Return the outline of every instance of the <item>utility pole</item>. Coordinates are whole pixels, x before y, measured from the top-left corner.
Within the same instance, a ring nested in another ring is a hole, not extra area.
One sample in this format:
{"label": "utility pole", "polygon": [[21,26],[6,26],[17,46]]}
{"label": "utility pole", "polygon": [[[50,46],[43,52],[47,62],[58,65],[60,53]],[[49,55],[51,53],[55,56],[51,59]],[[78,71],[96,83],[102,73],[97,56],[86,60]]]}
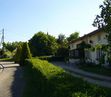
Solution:
{"label": "utility pole", "polygon": [[2,46],[3,52],[4,54],[4,27],[2,30],[2,45],[3,47]]}

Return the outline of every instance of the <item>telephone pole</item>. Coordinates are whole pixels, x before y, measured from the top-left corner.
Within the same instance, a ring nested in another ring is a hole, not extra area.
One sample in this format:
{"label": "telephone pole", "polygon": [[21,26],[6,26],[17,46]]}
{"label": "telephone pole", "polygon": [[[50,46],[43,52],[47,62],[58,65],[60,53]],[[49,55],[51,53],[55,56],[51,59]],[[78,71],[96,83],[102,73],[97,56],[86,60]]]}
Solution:
{"label": "telephone pole", "polygon": [[4,53],[4,27],[2,30],[2,47]]}

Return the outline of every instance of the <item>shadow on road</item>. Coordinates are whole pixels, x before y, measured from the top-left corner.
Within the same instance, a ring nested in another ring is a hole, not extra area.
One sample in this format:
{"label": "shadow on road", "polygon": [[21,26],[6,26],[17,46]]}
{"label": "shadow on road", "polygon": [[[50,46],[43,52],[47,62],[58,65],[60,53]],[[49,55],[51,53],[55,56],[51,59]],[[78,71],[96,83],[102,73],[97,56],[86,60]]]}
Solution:
{"label": "shadow on road", "polygon": [[24,85],[23,71],[23,67],[17,67],[17,68],[14,73],[13,78],[14,78],[13,81],[11,88],[12,97],[21,97],[23,91]]}

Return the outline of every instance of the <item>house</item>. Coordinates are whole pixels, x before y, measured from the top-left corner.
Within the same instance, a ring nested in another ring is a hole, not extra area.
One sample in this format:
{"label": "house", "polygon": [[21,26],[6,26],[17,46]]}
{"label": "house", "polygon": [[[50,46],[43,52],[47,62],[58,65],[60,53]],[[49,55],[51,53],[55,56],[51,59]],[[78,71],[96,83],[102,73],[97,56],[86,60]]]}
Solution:
{"label": "house", "polygon": [[69,51],[69,55],[70,57],[69,62],[74,63],[80,62],[81,60],[82,59],[83,59],[87,62],[91,62],[97,64],[101,63],[100,62],[101,61],[105,60],[104,61],[102,64],[106,64],[105,65],[108,63],[107,60],[108,62],[107,58],[108,60],[107,55],[107,51],[106,53],[103,49],[102,51],[102,47],[108,45],[107,37],[107,33],[106,33],[100,29],[99,29],[97,30],[96,30],[81,37],[77,39],[70,42],[69,45],[70,49]]}

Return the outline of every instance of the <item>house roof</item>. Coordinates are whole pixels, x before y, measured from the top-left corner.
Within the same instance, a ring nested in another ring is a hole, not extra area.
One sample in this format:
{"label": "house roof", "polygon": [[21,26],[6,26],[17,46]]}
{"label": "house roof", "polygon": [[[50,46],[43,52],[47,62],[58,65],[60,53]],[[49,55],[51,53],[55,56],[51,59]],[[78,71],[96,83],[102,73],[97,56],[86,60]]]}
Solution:
{"label": "house roof", "polygon": [[84,35],[84,36],[78,38],[69,42],[69,44],[74,43],[85,38],[96,34],[101,32],[102,30],[103,29],[99,29],[95,30],[89,33]]}

